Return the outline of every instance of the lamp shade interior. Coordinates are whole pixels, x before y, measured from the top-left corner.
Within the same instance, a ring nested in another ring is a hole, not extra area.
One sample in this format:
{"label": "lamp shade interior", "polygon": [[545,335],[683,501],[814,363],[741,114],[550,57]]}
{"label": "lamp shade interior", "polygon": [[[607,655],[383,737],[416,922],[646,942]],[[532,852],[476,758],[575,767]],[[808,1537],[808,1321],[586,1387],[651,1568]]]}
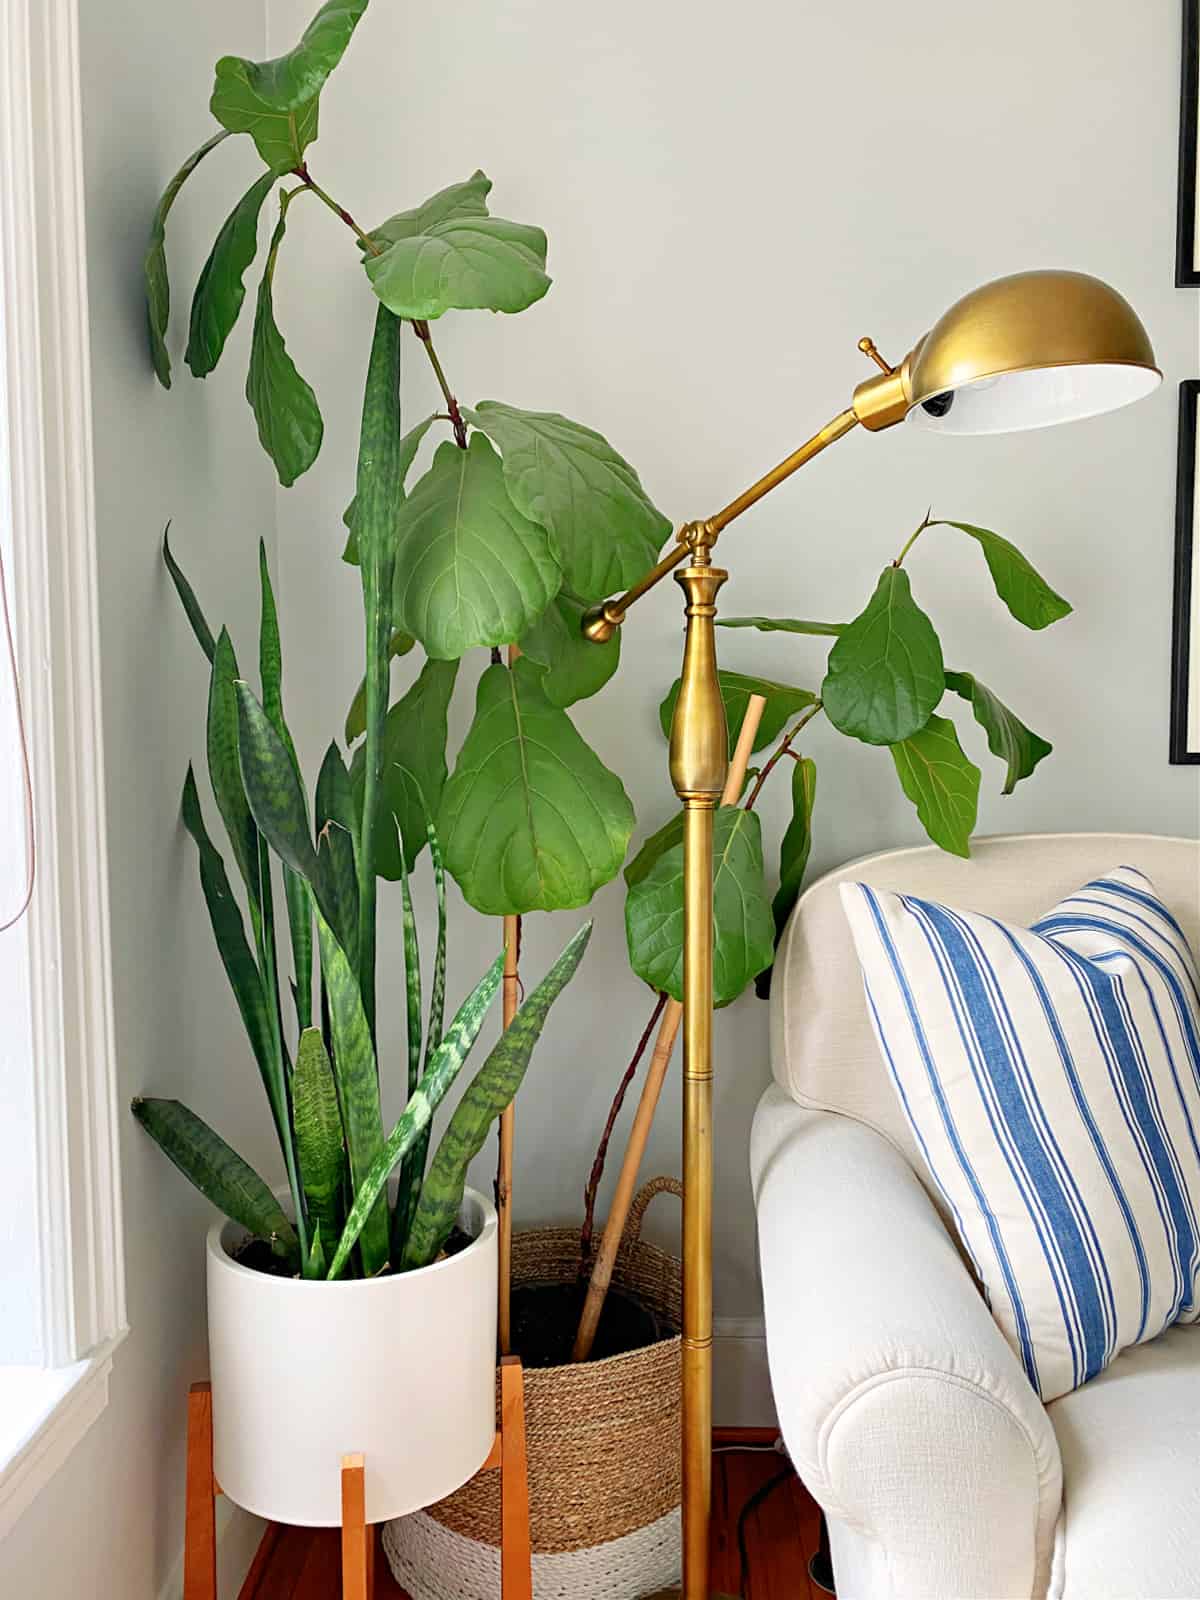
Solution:
{"label": "lamp shade interior", "polygon": [[1150,393],[1161,380],[1149,338],[1132,307],[1115,289],[1090,275],[1064,270],[1038,270],[991,281],[954,303],[908,357],[908,418],[918,426],[950,434],[985,434],[1031,429],[1093,416],[1125,405]]}
{"label": "lamp shade interior", "polygon": [[907,415],[910,423],[923,429],[956,435],[1001,433],[1033,429],[1095,416],[1126,405],[1149,394],[1162,379],[1154,368],[1117,363],[1089,363],[1010,372],[975,379],[914,405]]}

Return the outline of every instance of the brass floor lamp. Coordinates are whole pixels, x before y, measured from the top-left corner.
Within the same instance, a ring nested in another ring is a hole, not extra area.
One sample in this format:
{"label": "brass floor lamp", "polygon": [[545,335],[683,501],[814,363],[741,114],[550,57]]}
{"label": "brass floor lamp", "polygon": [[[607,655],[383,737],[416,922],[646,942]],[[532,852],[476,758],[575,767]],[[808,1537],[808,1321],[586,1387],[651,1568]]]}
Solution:
{"label": "brass floor lamp", "polygon": [[712,548],[723,528],[828,446],[860,424],[873,433],[905,420],[948,434],[1000,433],[1080,419],[1120,407],[1151,392],[1161,380],[1148,336],[1129,303],[1093,276],[1063,271],[1035,271],[997,279],[960,299],[896,368],[888,365],[868,338],[859,347],[882,370],[855,388],[850,406],[716,515],[681,527],[672,550],[625,594],[593,608],[582,621],[585,636],[597,643],[611,638],[632,604],[672,570],[686,595],[686,635],[681,682],[670,738],[670,776],[684,809],[684,1054],[683,1077],[684,1286],[682,1458],[683,1476],[683,1573],[682,1600],[709,1600],[709,1529],[711,1502],[712,1220],[712,1096],[713,818],[727,772],[727,729],[716,672],[715,628],[716,596],[728,573],[712,564]]}

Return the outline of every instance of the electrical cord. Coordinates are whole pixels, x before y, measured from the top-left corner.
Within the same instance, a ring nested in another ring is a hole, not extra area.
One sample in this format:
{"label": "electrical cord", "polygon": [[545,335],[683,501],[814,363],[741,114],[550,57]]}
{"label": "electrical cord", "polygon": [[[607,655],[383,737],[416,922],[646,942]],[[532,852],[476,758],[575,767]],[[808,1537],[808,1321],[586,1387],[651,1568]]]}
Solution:
{"label": "electrical cord", "polygon": [[750,1517],[766,1500],[777,1487],[793,1476],[793,1469],[789,1461],[756,1489],[743,1505],[739,1514],[737,1525],[737,1537],[740,1572],[739,1589],[743,1596],[750,1597],[750,1566],[746,1535],[747,1524]]}
{"label": "electrical cord", "polygon": [[32,783],[19,676],[2,551],[0,551],[0,605],[12,677],[15,712],[22,767],[26,854],[26,880],[23,898],[16,912],[0,925],[0,934],[20,920],[29,906],[33,895],[36,867],[36,853]]}

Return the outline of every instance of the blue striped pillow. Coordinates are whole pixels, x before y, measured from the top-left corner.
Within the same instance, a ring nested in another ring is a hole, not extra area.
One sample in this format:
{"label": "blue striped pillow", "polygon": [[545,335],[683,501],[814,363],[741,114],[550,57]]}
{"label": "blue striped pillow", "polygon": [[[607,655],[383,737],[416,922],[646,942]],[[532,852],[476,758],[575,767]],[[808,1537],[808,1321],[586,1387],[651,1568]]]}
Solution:
{"label": "blue striped pillow", "polygon": [[1042,1398],[1048,1401],[1095,1377],[1122,1349],[1200,1314],[1200,977],[1183,933],[1143,873],[1122,867],[1082,888],[1029,929],[856,883],[842,889],[879,1045],[933,1182],[945,1198],[995,1317]]}

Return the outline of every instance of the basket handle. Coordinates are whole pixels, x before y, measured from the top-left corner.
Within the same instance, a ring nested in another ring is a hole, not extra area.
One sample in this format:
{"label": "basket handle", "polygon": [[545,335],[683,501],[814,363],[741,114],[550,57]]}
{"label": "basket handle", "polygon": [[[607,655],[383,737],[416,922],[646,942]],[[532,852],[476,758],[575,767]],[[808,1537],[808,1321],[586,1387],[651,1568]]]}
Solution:
{"label": "basket handle", "polygon": [[668,1176],[658,1176],[647,1181],[638,1191],[630,1207],[625,1233],[625,1244],[632,1245],[638,1241],[647,1207],[653,1198],[660,1193],[670,1193],[682,1200],[684,1191],[682,1184],[678,1179]]}

